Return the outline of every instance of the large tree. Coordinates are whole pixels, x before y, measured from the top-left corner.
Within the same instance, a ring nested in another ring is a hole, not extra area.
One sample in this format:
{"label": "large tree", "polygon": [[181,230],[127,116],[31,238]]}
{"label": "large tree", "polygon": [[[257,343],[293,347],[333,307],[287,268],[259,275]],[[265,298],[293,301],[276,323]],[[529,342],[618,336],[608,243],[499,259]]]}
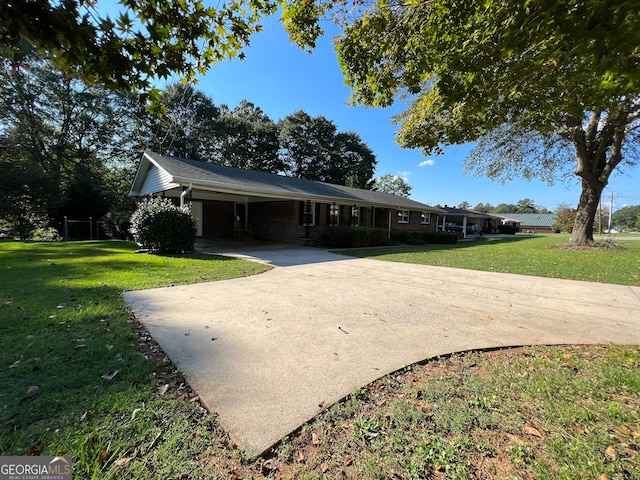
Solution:
{"label": "large tree", "polygon": [[165,114],[159,115],[147,114],[148,128],[153,131],[148,140],[148,149],[164,154],[210,162],[217,160],[219,147],[219,127],[218,120],[221,115],[221,108],[217,107],[211,98],[190,84],[174,83],[166,87],[160,94],[160,105]]}
{"label": "large tree", "polygon": [[409,197],[412,187],[401,177],[397,175],[386,174],[376,178],[372,190],[383,192],[405,197]]}
{"label": "large tree", "polygon": [[636,205],[634,206],[626,206],[614,212],[612,216],[612,225],[613,225],[621,229],[627,229],[636,230],[640,229],[640,205]]}
{"label": "large tree", "polygon": [[22,238],[28,237],[31,230],[53,218],[59,220],[65,215],[98,218],[105,213],[109,202],[109,189],[104,187],[103,181],[114,168],[123,168],[138,160],[140,145],[136,140],[137,99],[121,95],[97,86],[88,86],[58,71],[48,62],[33,56],[29,58],[30,70],[5,68],[0,69],[0,169],[6,177],[0,190],[0,217],[10,222]]}
{"label": "large tree", "polygon": [[[483,2],[462,2],[455,0],[427,0],[420,2],[390,0],[364,7],[357,1],[355,9],[341,16],[344,28],[336,43],[341,66],[356,103],[385,106],[399,99],[409,99],[408,109],[396,118],[401,125],[397,140],[403,147],[422,148],[425,154],[439,153],[448,145],[478,141],[478,148],[467,161],[469,170],[505,181],[517,175],[551,181],[572,166],[582,185],[571,241],[576,245],[593,243],[593,223],[601,193],[615,169],[637,159],[633,146],[637,145],[640,108],[640,12],[635,1],[565,0],[546,1],[494,0]],[[284,21],[294,41],[311,48],[320,33],[319,20],[331,10],[344,13],[348,3],[337,0],[295,0],[285,7]]]}
{"label": "large tree", "polygon": [[362,141],[358,134],[351,132],[338,132],[336,124],[322,116],[312,117],[304,111],[299,111],[287,116],[279,122],[279,138],[281,157],[284,163],[287,175],[314,180],[363,188],[370,187],[377,160],[370,148]]}
{"label": "large tree", "polygon": [[120,0],[119,5],[103,0],[14,0],[1,2],[0,11],[0,55],[16,66],[25,63],[25,44],[33,45],[52,59],[57,67],[69,74],[91,83],[98,82],[109,87],[149,91],[155,78],[165,79],[174,75],[190,80],[198,74],[204,74],[214,62],[241,54],[242,48],[248,44],[250,35],[260,30],[259,18],[274,12],[276,2],[264,0],[221,2],[215,7],[205,5],[199,0]]}
{"label": "large tree", "polygon": [[250,102],[243,100],[232,110],[226,109],[224,114],[219,119],[219,141],[218,162],[225,165],[241,168],[259,170],[274,173],[279,173],[285,170],[285,166],[279,156],[279,149],[278,128],[275,122],[266,115],[261,108]]}

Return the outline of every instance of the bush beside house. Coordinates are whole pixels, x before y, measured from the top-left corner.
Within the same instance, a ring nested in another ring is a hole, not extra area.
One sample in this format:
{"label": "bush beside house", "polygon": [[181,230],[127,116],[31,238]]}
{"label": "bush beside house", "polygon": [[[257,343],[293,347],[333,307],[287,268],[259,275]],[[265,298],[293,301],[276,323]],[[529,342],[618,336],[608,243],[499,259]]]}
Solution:
{"label": "bush beside house", "polygon": [[142,247],[158,253],[181,253],[193,250],[196,236],[196,222],[189,209],[176,206],[169,199],[153,198],[142,201],[131,218],[131,232],[136,243]]}
{"label": "bush beside house", "polygon": [[391,240],[404,244],[416,245],[429,244],[455,244],[458,239],[456,233],[446,232],[429,232],[409,230],[402,230],[394,232]]}

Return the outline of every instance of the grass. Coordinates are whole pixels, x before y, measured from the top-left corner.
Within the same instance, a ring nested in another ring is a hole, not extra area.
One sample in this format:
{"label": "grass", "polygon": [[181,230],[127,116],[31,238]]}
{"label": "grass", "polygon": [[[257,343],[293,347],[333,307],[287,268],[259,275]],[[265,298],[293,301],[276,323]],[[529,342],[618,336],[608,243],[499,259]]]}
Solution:
{"label": "grass", "polygon": [[[192,433],[183,427],[196,412],[190,406],[158,394],[157,372],[173,368],[161,355],[141,354],[141,342],[150,338],[138,335],[139,325],[131,319],[120,294],[124,290],[158,287],[231,278],[258,273],[270,268],[256,263],[207,255],[163,256],[134,254],[135,245],[127,242],[27,243],[4,242],[0,244],[0,305],[2,349],[0,353],[0,455],[43,454],[65,451],[73,456],[75,468],[82,472],[76,478],[99,478],[105,473],[104,468],[119,458],[138,454],[153,445],[155,454],[161,453],[154,434],[178,429],[171,442],[191,442]],[[190,467],[191,458],[181,459],[180,448],[157,465],[156,478],[165,478],[165,470],[183,464]]]}
{"label": "grass", "polygon": [[640,350],[636,348],[607,346],[569,347],[523,348],[486,352],[473,352],[435,359],[407,368],[374,382],[324,413],[285,446],[280,446],[277,468],[288,478],[297,478],[304,472],[316,472],[308,478],[323,478],[322,471],[330,478],[415,479],[425,478],[582,479],[640,479]]}
{"label": "grass", "polygon": [[[522,348],[461,354],[429,360],[384,377],[356,391],[281,442],[268,457],[246,459],[219,427],[216,416],[202,408],[178,371],[122,303],[120,291],[228,278],[258,273],[268,268],[261,264],[209,256],[161,256],[133,254],[134,245],[122,242],[32,243],[0,242],[0,455],[72,455],[75,478],[197,479],[294,478],[298,479],[349,478],[439,478],[640,479],[640,347],[584,346]],[[479,248],[489,263],[496,253],[485,247],[507,248],[517,242],[481,243],[449,249],[454,251]],[[567,254],[536,237],[528,249],[553,249],[556,256]],[[611,255],[625,254],[636,251],[631,244],[624,250],[610,250]],[[433,251],[408,251],[408,255],[430,256]]]}
{"label": "grass", "polygon": [[640,285],[640,241],[628,241],[604,242],[606,248],[583,250],[575,250],[563,248],[568,240],[567,235],[540,235],[532,237],[516,236],[509,238],[485,238],[472,241],[459,242],[454,245],[424,245],[351,249],[336,252],[354,256],[372,258],[388,261],[508,273],[626,285]]}

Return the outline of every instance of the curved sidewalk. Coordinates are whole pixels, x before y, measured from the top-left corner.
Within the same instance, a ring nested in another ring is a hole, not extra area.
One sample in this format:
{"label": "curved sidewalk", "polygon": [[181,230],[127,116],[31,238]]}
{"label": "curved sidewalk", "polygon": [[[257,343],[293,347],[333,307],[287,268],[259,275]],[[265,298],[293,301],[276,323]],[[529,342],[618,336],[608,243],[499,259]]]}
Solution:
{"label": "curved sidewalk", "polygon": [[392,371],[433,356],[479,348],[542,344],[586,344],[599,343],[640,344],[640,288],[387,262],[346,257],[312,249],[298,249],[317,256],[304,260],[292,249],[286,252],[274,250],[271,258],[264,252],[235,253],[246,258],[262,257],[263,262],[286,265],[259,275],[231,280],[124,293],[125,300],[185,376],[204,404],[219,415],[220,422],[240,448],[252,456],[260,454],[318,413],[356,389]]}

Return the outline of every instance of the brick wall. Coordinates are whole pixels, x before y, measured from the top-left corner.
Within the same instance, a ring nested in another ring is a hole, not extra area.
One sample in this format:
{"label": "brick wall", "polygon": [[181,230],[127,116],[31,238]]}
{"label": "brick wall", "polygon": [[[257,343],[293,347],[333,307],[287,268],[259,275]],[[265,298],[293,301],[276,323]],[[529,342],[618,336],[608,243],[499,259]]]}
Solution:
{"label": "brick wall", "polygon": [[[300,224],[304,207],[303,201],[269,201],[248,204],[248,227],[257,238],[268,240],[302,243],[306,240],[307,227]],[[209,237],[230,236],[233,232],[235,207],[233,202],[213,201],[203,200],[203,237]],[[436,231],[437,214],[431,214],[431,223],[424,225],[420,223],[421,212],[410,212],[410,223],[398,223],[398,215],[397,210],[391,210],[391,230],[411,230]],[[315,205],[315,226],[308,227],[309,239],[318,240],[321,234],[328,228],[329,204],[321,203]],[[375,208],[375,213],[370,209],[367,214],[367,226],[374,222],[374,227],[387,229],[389,220],[389,209]],[[351,205],[341,205],[340,210],[340,226],[349,226],[351,221]],[[365,213],[361,211],[361,216]]]}
{"label": "brick wall", "polygon": [[248,216],[249,218],[248,222],[251,229],[258,238],[291,242],[295,242],[304,238],[306,227],[299,225],[299,202],[295,201],[274,201],[270,202],[253,203],[249,204]]}
{"label": "brick wall", "polygon": [[203,237],[226,237],[232,235],[234,224],[234,203],[226,201],[219,201],[203,200]]}
{"label": "brick wall", "polygon": [[391,214],[392,231],[409,230],[420,231],[435,232],[437,228],[437,214],[431,213],[431,222],[428,224],[421,224],[421,212],[413,211],[409,212],[409,223],[399,223],[399,218],[398,211],[392,209]]}

